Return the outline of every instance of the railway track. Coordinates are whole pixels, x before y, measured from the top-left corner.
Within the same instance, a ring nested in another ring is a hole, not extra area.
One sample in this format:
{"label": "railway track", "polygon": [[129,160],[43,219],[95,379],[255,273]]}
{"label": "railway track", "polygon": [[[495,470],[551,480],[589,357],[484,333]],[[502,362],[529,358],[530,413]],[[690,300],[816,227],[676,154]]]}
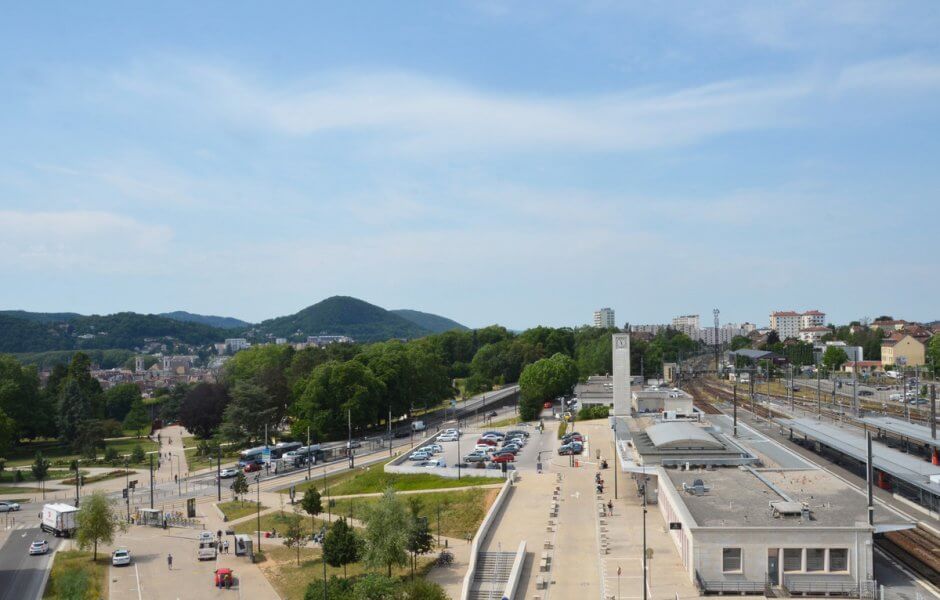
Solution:
{"label": "railway track", "polygon": [[[901,563],[935,588],[940,588],[940,537],[920,522],[914,529],[891,532],[874,536],[874,543],[877,548]],[[696,407],[709,414],[721,412],[712,402],[733,403],[733,393],[717,383],[708,381],[696,381],[688,384],[687,389],[693,396]],[[738,397],[738,407],[763,418],[770,419],[788,416],[761,403],[752,403],[745,393]],[[857,421],[850,415],[823,407],[821,412],[827,417],[840,417],[851,421],[864,428],[865,424]],[[818,409],[816,402],[793,398],[794,404],[804,409],[814,411]],[[789,401],[790,399],[772,394],[761,395]]]}
{"label": "railway track", "polygon": [[905,565],[935,587],[940,587],[940,538],[919,523],[915,529],[892,532],[876,536],[874,543],[880,549]]}

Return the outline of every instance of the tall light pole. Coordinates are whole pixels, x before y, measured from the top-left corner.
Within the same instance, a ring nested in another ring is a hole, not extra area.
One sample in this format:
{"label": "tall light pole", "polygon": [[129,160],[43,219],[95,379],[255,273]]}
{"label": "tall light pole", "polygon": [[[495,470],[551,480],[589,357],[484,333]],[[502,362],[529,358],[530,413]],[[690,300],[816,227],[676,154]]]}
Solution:
{"label": "tall light pole", "polygon": [[256,487],[256,499],[257,497],[256,508],[257,527],[258,531],[257,534],[258,540],[258,550],[261,551],[261,538],[260,515],[260,489],[261,473],[260,471],[255,475]]}
{"label": "tall light pole", "polygon": [[[177,475],[178,491],[178,495],[181,495],[181,464],[179,454],[173,455],[177,462]],[[172,460],[171,463],[172,465]]]}
{"label": "tall light pole", "polygon": [[153,462],[153,455],[152,452],[149,456],[149,462],[150,484],[150,509],[154,509],[154,485]]}
{"label": "tall light pole", "polygon": [[644,470],[643,499],[643,512],[642,516],[643,520],[642,534],[643,540],[643,600],[647,600],[648,596],[647,583],[647,575],[648,571],[647,556],[646,523],[647,507],[647,485],[649,479]]}
{"label": "tall light pole", "polygon": [[311,450],[310,437],[310,428],[308,425],[307,430],[307,454],[306,458],[307,462],[307,479],[309,480],[311,476],[312,463],[313,457],[313,451]]}
{"label": "tall light pole", "polygon": [[126,501],[127,513],[127,521],[130,522],[129,507],[130,499],[129,476],[129,472],[128,468],[129,464],[127,456],[124,460],[125,474],[125,497]]}
{"label": "tall light pole", "polygon": [[349,467],[350,469],[354,468],[354,449],[352,448],[351,425],[351,409],[347,409],[348,425],[348,438],[347,449],[349,460]]}

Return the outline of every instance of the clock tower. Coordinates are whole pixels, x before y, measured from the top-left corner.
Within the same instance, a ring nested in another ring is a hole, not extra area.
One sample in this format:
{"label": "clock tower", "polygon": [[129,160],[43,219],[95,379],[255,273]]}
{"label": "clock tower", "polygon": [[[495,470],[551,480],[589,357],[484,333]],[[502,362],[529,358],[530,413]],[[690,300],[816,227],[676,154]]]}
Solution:
{"label": "clock tower", "polygon": [[613,416],[626,416],[630,414],[631,401],[630,352],[630,338],[629,333],[620,333],[612,335],[613,385],[613,395],[614,405]]}

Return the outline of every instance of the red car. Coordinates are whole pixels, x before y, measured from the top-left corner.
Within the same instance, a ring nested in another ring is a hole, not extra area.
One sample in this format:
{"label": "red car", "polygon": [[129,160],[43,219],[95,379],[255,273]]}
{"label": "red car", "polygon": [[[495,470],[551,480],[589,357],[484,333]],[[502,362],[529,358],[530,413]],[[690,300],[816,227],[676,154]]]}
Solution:
{"label": "red car", "polygon": [[496,446],[498,442],[492,439],[481,438],[479,439],[475,442],[479,445],[484,444],[490,446]]}
{"label": "red car", "polygon": [[548,401],[546,401],[543,405],[544,409],[551,409],[553,406],[552,402]]}
{"label": "red car", "polygon": [[243,469],[243,473],[248,473],[261,470],[261,463],[248,463]]}
{"label": "red car", "polygon": [[491,462],[496,464],[514,462],[514,456],[510,453],[506,453],[504,454],[500,454],[492,457]]}

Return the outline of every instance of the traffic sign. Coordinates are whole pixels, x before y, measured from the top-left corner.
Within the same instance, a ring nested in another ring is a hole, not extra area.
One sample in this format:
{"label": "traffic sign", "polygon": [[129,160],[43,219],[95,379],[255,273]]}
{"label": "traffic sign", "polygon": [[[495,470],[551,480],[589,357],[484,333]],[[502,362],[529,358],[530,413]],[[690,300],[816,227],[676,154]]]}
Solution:
{"label": "traffic sign", "polygon": [[262,451],[262,461],[267,464],[271,462],[271,450],[270,448],[266,446]]}

